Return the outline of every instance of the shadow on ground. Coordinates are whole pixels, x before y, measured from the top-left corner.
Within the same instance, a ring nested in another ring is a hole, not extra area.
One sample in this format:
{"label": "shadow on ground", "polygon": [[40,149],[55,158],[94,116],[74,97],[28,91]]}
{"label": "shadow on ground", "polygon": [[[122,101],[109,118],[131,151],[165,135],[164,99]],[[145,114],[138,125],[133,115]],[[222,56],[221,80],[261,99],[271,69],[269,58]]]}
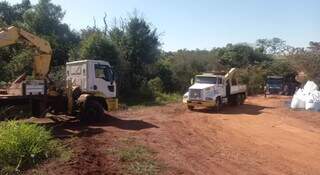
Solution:
{"label": "shadow on ground", "polygon": [[[244,105],[237,106],[233,106],[227,105],[223,106],[219,113],[228,115],[228,114],[232,115],[239,114],[256,115],[257,115],[261,114],[264,109],[272,109],[273,107],[262,106],[249,104],[242,104]],[[213,113],[211,114],[217,113],[216,109],[215,108],[209,109],[211,108],[202,108],[198,109],[194,109],[194,111],[198,112],[209,113]]]}
{"label": "shadow on ground", "polygon": [[115,127],[124,130],[130,130],[137,131],[145,129],[154,128],[158,128],[158,126],[152,124],[141,120],[123,120],[119,118],[110,115],[106,115],[103,119],[98,122],[90,123],[83,123],[79,121],[76,117],[64,116],[54,116],[49,118],[53,121],[52,122],[46,123],[42,123],[40,124],[50,129],[55,137],[63,139],[63,138],[78,137],[90,137],[101,133],[106,132],[105,127]]}

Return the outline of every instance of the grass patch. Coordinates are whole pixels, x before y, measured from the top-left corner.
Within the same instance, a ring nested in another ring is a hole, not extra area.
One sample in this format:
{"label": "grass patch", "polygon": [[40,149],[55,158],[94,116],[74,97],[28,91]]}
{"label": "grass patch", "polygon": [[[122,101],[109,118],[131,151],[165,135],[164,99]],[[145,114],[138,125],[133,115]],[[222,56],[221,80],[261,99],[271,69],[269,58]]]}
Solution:
{"label": "grass patch", "polygon": [[22,171],[32,167],[37,164],[51,157],[55,157],[63,155],[62,159],[68,159],[69,155],[67,154],[62,154],[64,150],[63,146],[57,141],[52,138],[51,132],[42,127],[35,124],[24,123],[15,121],[8,121],[6,122],[1,122],[0,125],[0,174],[17,174]]}
{"label": "grass patch", "polygon": [[154,157],[155,153],[156,152],[154,152],[148,148],[142,145],[136,144],[131,140],[125,140],[116,148],[115,148],[108,150],[108,153],[111,153],[117,157],[122,164],[121,166],[125,172],[123,173],[125,174],[142,175],[155,175],[159,173],[160,171],[160,167]]}
{"label": "grass patch", "polygon": [[182,96],[181,94],[173,93],[169,94],[163,93],[157,93],[155,101],[161,104],[165,104],[170,103],[182,101]]}
{"label": "grass patch", "polygon": [[182,101],[182,95],[177,93],[171,93],[169,94],[165,93],[161,93],[157,92],[154,96],[156,97],[152,98],[140,98],[124,99],[120,100],[124,102],[122,105],[130,107],[140,107],[151,106],[155,106],[164,105],[170,103]]}

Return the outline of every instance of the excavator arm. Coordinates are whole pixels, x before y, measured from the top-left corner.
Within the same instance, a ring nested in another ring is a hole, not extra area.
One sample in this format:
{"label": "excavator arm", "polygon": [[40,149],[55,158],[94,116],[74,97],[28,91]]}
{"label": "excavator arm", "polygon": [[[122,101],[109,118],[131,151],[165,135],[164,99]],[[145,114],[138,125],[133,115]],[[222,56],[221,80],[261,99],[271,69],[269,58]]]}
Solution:
{"label": "excavator arm", "polygon": [[34,48],[35,52],[33,60],[33,71],[36,79],[45,79],[49,71],[51,61],[52,51],[51,47],[49,43],[49,42],[22,29],[16,28],[18,27],[11,26],[11,27],[3,29],[0,30],[0,48],[18,43],[20,41],[26,43],[33,48]]}
{"label": "excavator arm", "polygon": [[231,79],[231,78],[235,73],[237,70],[237,68],[231,68],[227,74],[225,74],[225,80],[227,80]]}

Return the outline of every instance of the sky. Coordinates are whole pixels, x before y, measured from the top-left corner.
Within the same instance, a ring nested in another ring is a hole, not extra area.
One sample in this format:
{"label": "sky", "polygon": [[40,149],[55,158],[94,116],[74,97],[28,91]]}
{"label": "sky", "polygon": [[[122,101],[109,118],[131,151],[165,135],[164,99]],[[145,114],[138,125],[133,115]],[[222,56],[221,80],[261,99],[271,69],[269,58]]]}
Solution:
{"label": "sky", "polygon": [[[229,43],[241,43],[245,42],[253,44],[257,39],[278,37],[286,41],[290,45],[297,47],[307,47],[310,41],[320,41],[320,0],[196,0],[96,0],[52,0],[53,3],[59,4],[66,13],[63,21],[71,26],[72,29],[79,30],[88,26],[93,26],[95,17],[97,26],[103,26],[103,16],[107,12],[109,24],[113,23],[115,18],[127,18],[135,9],[159,32],[162,48],[166,51],[175,51],[179,49],[211,49],[215,47],[222,47]],[[6,0],[13,4],[22,0]],[[32,4],[38,2],[38,0],[31,0]]]}

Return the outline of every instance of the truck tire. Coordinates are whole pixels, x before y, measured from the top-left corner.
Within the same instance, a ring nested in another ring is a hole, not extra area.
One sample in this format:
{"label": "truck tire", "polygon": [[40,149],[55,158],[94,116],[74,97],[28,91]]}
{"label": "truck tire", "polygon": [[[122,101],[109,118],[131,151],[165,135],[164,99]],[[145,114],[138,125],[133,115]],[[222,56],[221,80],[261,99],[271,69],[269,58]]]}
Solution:
{"label": "truck tire", "polygon": [[240,105],[243,105],[245,101],[246,97],[246,95],[245,94],[241,94],[241,98]]}
{"label": "truck tire", "polygon": [[192,111],[193,109],[194,111],[194,106],[188,105],[187,108]]}
{"label": "truck tire", "polygon": [[230,100],[229,104],[232,106],[236,106],[240,105],[241,101],[241,94],[235,94],[233,95],[229,98]]}
{"label": "truck tire", "polygon": [[47,112],[46,103],[42,100],[33,100],[32,99],[31,104],[32,108],[31,106],[32,114],[33,116],[39,118],[44,117]]}
{"label": "truck tire", "polygon": [[220,97],[219,96],[216,100],[216,106],[215,104],[216,110],[216,111],[218,114],[221,110],[222,106],[222,102]]}
{"label": "truck tire", "polygon": [[237,106],[241,105],[242,98],[242,94],[237,94],[235,98],[235,105]]}
{"label": "truck tire", "polygon": [[101,120],[103,118],[104,114],[104,110],[102,105],[98,102],[94,100],[91,100],[87,102],[86,103],[81,110],[80,115],[80,120],[83,122],[97,122]]}

